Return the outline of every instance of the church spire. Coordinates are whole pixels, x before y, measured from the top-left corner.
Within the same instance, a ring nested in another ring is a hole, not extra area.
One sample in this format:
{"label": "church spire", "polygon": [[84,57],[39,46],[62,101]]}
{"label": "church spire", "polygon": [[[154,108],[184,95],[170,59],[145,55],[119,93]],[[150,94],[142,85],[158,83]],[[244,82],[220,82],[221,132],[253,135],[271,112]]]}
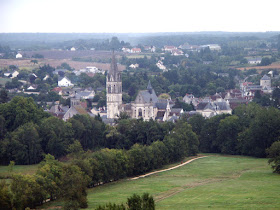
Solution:
{"label": "church spire", "polygon": [[109,74],[113,75],[115,78],[115,76],[118,72],[118,68],[115,56],[114,50],[113,49],[112,55],[111,66],[110,67]]}
{"label": "church spire", "polygon": [[148,84],[147,89],[148,90],[150,94],[152,94],[152,90],[153,90],[150,80],[149,80]]}

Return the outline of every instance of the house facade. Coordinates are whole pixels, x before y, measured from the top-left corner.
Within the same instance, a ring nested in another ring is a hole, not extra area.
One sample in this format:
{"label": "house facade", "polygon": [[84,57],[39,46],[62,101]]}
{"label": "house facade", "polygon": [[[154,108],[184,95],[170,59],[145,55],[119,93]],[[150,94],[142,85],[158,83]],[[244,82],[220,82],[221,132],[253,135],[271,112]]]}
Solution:
{"label": "house facade", "polygon": [[58,86],[61,87],[67,87],[72,86],[74,85],[70,82],[72,81],[70,80],[66,77],[60,77],[58,80]]}

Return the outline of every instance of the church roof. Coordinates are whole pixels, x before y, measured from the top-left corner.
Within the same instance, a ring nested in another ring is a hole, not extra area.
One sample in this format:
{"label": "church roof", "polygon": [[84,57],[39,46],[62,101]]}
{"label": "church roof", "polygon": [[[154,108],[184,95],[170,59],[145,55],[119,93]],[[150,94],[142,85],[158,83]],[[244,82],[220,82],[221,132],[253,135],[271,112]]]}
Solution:
{"label": "church roof", "polygon": [[266,74],[260,79],[263,80],[270,80],[270,76],[269,78]]}
{"label": "church roof", "polygon": [[118,76],[119,73],[117,64],[114,52],[113,50],[112,57],[110,68],[108,73],[108,77],[109,79],[112,75],[115,81],[119,81],[120,79]]}
{"label": "church roof", "polygon": [[144,101],[144,103],[155,103],[159,100],[158,99],[156,95],[154,90],[152,88],[152,91],[150,92],[147,90],[143,90],[139,92],[139,95],[142,96],[142,97]]}

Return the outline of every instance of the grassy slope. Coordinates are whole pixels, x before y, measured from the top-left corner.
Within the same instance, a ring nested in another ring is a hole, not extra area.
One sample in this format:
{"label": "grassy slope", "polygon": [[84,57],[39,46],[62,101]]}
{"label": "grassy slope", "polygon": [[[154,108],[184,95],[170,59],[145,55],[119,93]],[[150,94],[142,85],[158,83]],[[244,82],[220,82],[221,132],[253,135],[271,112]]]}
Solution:
{"label": "grassy slope", "polygon": [[[34,174],[36,171],[38,167],[38,164],[34,164],[36,165],[15,165],[13,169],[14,174],[15,173],[28,174]],[[0,176],[6,176],[10,175],[9,171],[8,166],[0,166]]]}
{"label": "grassy slope", "polygon": [[224,208],[277,209],[280,205],[280,176],[272,173],[271,169],[267,164],[267,159],[259,159],[246,157],[232,156],[225,157],[219,156],[212,156],[197,160],[189,164],[177,169],[143,178],[134,181],[124,180],[91,189],[88,192],[89,209],[91,209],[101,204],[112,202],[118,203],[125,202],[127,197],[135,193],[142,194],[140,193],[147,192],[153,195],[156,201],[156,209],[201,209],[205,208],[226,209]]}

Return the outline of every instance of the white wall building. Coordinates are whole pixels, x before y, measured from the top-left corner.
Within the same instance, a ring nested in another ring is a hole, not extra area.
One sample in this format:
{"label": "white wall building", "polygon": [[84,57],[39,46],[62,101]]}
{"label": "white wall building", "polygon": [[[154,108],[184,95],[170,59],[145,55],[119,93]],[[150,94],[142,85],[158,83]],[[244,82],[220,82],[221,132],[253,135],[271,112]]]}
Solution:
{"label": "white wall building", "polygon": [[74,85],[70,82],[72,81],[70,80],[66,77],[62,77],[58,79],[58,86],[61,87],[67,87],[72,86]]}

